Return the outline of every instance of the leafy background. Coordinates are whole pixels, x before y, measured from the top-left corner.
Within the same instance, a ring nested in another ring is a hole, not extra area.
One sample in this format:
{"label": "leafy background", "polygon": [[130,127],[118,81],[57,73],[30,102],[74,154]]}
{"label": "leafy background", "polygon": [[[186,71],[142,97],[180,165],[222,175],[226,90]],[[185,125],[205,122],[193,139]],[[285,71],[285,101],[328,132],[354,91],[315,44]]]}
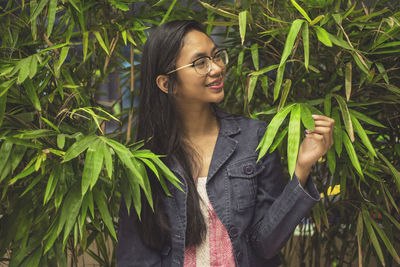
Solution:
{"label": "leafy background", "polygon": [[399,264],[400,202],[400,78],[399,74],[400,44],[400,8],[397,1],[294,0],[268,1],[224,1],[42,0],[9,0],[1,2],[0,27],[0,194],[0,262],[12,266],[62,266],[78,264],[78,256],[87,253],[102,266],[116,266],[114,251],[119,204],[122,198],[140,213],[140,187],[151,205],[151,192],[145,167],[155,173],[168,194],[165,184],[170,182],[179,187],[177,180],[163,163],[162,158],[141,148],[141,143],[135,143],[134,119],[136,115],[140,54],[148,29],[169,20],[190,18],[204,22],[208,32],[230,53],[229,69],[225,84],[226,96],[221,106],[227,111],[267,121],[271,123],[259,147],[261,154],[278,149],[286,166],[287,177],[292,176],[303,129],[313,129],[312,113],[329,115],[335,119],[334,146],[311,172],[323,198],[303,222],[281,253],[285,266],[342,266],[374,264],[388,266]]}

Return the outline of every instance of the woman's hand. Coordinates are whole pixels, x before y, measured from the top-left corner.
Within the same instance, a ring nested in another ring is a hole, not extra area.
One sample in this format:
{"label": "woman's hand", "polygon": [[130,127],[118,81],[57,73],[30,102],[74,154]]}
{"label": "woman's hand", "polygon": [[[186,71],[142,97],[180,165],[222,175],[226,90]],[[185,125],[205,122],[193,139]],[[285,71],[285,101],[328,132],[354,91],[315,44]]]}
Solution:
{"label": "woman's hand", "polygon": [[334,120],[328,117],[320,115],[312,115],[315,122],[315,128],[313,131],[309,130],[306,130],[305,138],[303,140],[300,146],[295,171],[295,173],[301,184],[303,186],[306,184],[308,175],[313,164],[319,160],[323,155],[325,155],[330,148],[333,144],[333,138]]}

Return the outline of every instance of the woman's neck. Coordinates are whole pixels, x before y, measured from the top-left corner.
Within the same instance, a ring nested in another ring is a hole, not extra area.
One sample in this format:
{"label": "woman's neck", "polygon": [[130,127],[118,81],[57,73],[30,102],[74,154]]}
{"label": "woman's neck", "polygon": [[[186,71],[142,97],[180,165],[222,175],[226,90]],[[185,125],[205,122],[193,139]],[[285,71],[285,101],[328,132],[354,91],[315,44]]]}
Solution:
{"label": "woman's neck", "polygon": [[193,106],[185,108],[181,107],[179,110],[180,115],[182,119],[184,133],[187,138],[192,141],[207,135],[214,134],[218,133],[219,125],[212,106],[209,104],[204,105]]}

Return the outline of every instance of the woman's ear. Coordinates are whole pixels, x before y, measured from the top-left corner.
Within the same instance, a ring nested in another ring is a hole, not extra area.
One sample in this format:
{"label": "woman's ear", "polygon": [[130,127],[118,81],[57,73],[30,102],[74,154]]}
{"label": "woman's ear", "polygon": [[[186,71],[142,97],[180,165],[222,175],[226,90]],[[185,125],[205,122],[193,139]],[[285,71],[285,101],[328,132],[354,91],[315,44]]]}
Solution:
{"label": "woman's ear", "polygon": [[168,81],[169,79],[167,75],[158,75],[156,79],[156,83],[160,90],[167,94],[168,94]]}

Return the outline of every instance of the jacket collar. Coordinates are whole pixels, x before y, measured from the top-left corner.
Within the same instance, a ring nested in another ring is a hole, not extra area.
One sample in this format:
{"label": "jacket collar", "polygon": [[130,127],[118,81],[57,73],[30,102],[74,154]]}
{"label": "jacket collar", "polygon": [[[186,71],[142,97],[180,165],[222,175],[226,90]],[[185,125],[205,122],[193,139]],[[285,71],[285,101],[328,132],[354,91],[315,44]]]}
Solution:
{"label": "jacket collar", "polygon": [[[216,143],[214,149],[210,166],[209,167],[209,171],[207,177],[207,183],[214,177],[217,172],[221,167],[230,157],[234,152],[237,146],[238,141],[231,137],[240,132],[240,128],[237,121],[236,122],[235,116],[224,112],[218,108],[215,109],[217,118],[220,124],[220,128]],[[172,171],[180,176],[179,179],[184,183],[186,188],[186,183],[183,178],[183,170],[180,164],[175,160],[171,160],[168,165]]]}

